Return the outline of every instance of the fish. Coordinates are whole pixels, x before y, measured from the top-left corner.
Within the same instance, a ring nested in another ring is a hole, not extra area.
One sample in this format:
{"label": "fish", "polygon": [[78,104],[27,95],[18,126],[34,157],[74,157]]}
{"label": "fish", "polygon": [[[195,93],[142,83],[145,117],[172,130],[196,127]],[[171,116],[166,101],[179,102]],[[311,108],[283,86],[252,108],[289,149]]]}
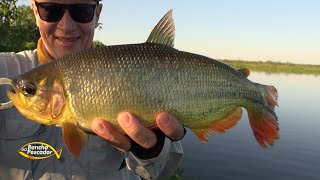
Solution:
{"label": "fish", "polygon": [[242,116],[242,107],[247,110],[250,124],[255,138],[262,147],[271,147],[279,137],[279,125],[275,110],[277,103],[278,93],[276,87],[269,85],[264,85],[250,81],[248,77],[251,72],[246,68],[238,70],[219,61],[206,56],[178,50],[174,48],[175,27],[171,9],[158,23],[151,32],[146,42],[137,44],[123,44],[93,48],[62,57],[37,67],[12,79],[12,90],[7,91],[7,96],[22,115],[31,120],[47,125],[54,125],[62,128],[64,141],[69,151],[76,158],[80,153],[87,140],[87,132],[92,132],[91,125],[95,118],[100,117],[110,123],[121,132],[124,133],[117,121],[117,115],[124,111],[133,113],[145,127],[151,128],[156,126],[155,117],[161,112],[170,112],[185,127],[189,128],[201,141],[206,142],[215,133],[223,133],[235,126]]}

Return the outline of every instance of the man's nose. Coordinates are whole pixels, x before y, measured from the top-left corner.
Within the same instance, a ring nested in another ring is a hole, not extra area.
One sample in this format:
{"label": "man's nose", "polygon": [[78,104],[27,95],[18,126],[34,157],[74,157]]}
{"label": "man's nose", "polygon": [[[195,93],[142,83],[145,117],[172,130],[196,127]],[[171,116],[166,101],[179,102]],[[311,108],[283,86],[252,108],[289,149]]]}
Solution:
{"label": "man's nose", "polygon": [[65,31],[74,31],[72,30],[76,29],[76,23],[72,18],[70,15],[69,10],[66,9],[64,12],[64,14],[62,18],[58,23],[58,25],[57,23],[58,29]]}

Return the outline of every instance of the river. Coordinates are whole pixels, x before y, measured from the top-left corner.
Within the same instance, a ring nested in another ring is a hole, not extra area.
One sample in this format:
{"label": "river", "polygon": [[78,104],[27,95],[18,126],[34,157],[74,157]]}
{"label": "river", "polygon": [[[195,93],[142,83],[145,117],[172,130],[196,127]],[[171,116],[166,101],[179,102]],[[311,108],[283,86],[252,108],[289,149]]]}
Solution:
{"label": "river", "polygon": [[249,78],[252,81],[275,86],[278,90],[279,97],[278,101],[279,105],[275,110],[277,114],[280,126],[280,139],[272,146],[268,148],[263,148],[259,146],[254,137],[248,121],[247,113],[244,109],[242,118],[236,126],[222,135],[217,133],[210,138],[208,144],[202,143],[189,129],[182,143],[185,154],[180,170],[183,179],[200,179],[237,180],[241,179],[250,180],[282,180],[286,179],[295,180],[320,180],[320,82],[320,76],[310,75],[282,74],[270,74],[258,72],[252,72]]}

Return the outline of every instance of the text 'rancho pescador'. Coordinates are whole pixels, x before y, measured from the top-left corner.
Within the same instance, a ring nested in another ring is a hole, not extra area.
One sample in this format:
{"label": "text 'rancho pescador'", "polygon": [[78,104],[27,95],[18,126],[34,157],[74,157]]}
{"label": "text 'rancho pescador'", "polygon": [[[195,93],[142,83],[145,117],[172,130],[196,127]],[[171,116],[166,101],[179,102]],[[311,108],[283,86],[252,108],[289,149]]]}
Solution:
{"label": "text 'rancho pescador'", "polygon": [[37,160],[45,159],[51,157],[55,155],[57,158],[58,159],[61,157],[62,149],[61,149],[57,151],[51,146],[50,145],[43,142],[33,142],[29,143],[20,148],[19,153],[21,155],[25,157],[30,159]]}

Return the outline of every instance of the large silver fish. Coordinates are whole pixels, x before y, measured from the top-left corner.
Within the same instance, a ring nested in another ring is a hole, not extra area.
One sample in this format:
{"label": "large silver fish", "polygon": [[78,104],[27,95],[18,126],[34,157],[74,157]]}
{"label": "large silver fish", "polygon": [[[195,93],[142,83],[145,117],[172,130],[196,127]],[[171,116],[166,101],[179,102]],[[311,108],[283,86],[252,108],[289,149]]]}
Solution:
{"label": "large silver fish", "polygon": [[8,91],[8,96],[19,111],[26,117],[34,121],[45,124],[61,126],[66,144],[69,150],[73,155],[77,156],[86,140],[86,135],[84,131],[91,131],[92,120],[97,117],[101,117],[123,132],[117,122],[117,116],[119,112],[128,111],[134,113],[146,127],[152,127],[156,126],[155,117],[159,112],[166,111],[172,114],[186,127],[190,128],[202,141],[206,141],[215,132],[222,132],[234,126],[241,117],[241,107],[246,108],[254,135],[260,145],[265,146],[273,144],[275,139],[279,138],[277,118],[274,109],[277,102],[277,90],[273,87],[251,82],[246,76],[248,72],[235,70],[231,67],[216,60],[199,55],[173,49],[174,34],[175,30],[171,10],[161,20],[153,30],[146,43],[110,46],[90,49],[58,59],[38,67],[13,79],[14,91]]}

